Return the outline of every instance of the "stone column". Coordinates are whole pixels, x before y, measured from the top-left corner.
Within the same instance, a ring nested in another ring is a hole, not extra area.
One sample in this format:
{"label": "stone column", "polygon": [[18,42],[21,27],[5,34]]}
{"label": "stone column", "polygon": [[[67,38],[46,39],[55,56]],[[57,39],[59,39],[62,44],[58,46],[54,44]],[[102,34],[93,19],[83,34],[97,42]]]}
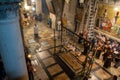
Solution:
{"label": "stone column", "polygon": [[105,3],[108,3],[109,1],[110,0],[105,0]]}
{"label": "stone column", "polygon": [[36,13],[38,16],[41,12],[42,14],[42,7],[41,0],[36,0]]}
{"label": "stone column", "polygon": [[21,0],[5,0],[0,1],[0,52],[3,62],[5,70],[9,79],[7,80],[29,80],[28,77],[27,69],[25,60],[25,56],[23,46],[21,35],[20,29],[19,18],[19,3]]}
{"label": "stone column", "polygon": [[77,0],[65,0],[69,2],[65,2],[63,13],[64,14],[66,14],[67,22],[67,28],[68,28],[73,31],[74,31],[75,27],[74,28],[75,25],[74,24],[75,14],[77,2]]}

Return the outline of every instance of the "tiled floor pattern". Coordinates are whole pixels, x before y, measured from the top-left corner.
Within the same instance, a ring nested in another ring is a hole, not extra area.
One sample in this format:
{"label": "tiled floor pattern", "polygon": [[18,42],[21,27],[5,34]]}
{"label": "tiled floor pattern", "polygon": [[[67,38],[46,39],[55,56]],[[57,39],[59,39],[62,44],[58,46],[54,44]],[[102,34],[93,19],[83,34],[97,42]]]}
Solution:
{"label": "tiled floor pattern", "polygon": [[45,80],[49,80],[49,78],[42,66],[41,64],[35,55],[31,58],[35,58],[31,60],[33,61],[32,62],[34,69],[34,80],[40,80],[38,79]]}
{"label": "tiled floor pattern", "polygon": [[49,66],[52,64],[56,63],[56,61],[51,57],[49,58],[48,58],[44,60],[43,61],[43,62],[47,68]]}
{"label": "tiled floor pattern", "polygon": [[94,70],[100,67],[96,64],[94,63],[93,62],[92,69],[93,70]]}
{"label": "tiled floor pattern", "polygon": [[92,75],[90,79],[87,80],[99,80],[99,78],[97,78],[94,74],[90,74]]}
{"label": "tiled floor pattern", "polygon": [[57,64],[48,68],[47,69],[49,72],[51,76],[52,76],[62,71],[63,71],[61,67]]}
{"label": "tiled floor pattern", "polygon": [[[94,73],[102,80],[111,78],[111,75],[102,69],[101,68],[96,71]],[[101,76],[101,74],[102,74],[102,75]]]}
{"label": "tiled floor pattern", "polygon": [[[41,63],[44,70],[47,74],[50,79],[53,80],[70,80],[68,76],[67,75],[60,66],[60,65],[56,63],[55,59],[53,58],[52,54],[51,54],[47,51],[42,51],[44,52],[40,52],[36,54],[37,58],[40,62]],[[45,80],[43,78],[40,79]]]}
{"label": "tiled floor pattern", "polygon": [[[39,31],[40,37],[40,42],[39,44],[35,42],[34,43],[33,35],[34,37],[33,32],[33,27],[31,27],[27,30],[24,31],[26,31],[24,37],[25,35],[25,43],[26,41],[28,48],[29,46],[30,51],[34,56],[35,54],[35,59],[33,59],[34,66],[36,70],[34,76],[35,74],[35,80],[41,79],[42,80],[49,80],[52,76],[53,80],[70,80],[66,73],[63,70],[60,66],[55,60],[52,55],[54,54],[54,48],[53,48],[50,47],[54,47],[53,36],[54,38],[53,32],[52,30],[48,28],[43,24],[38,23],[39,26],[43,26],[45,27],[40,27]],[[94,63],[92,67],[91,78],[88,80],[99,80],[110,79],[112,77],[110,73],[118,75],[120,72],[120,71],[112,67],[108,69],[105,69],[100,66],[103,66],[103,62],[101,60],[97,60],[96,58],[96,62],[98,63]],[[85,56],[83,55],[82,55],[78,57],[77,56],[78,60],[80,60],[82,63],[85,59]],[[38,51],[35,50],[36,48],[36,46],[41,49],[38,49]],[[58,49],[57,47],[56,52],[59,52],[59,48]],[[50,48],[52,48],[50,49],[48,50],[51,52],[49,53],[47,49]],[[44,49],[45,49],[45,50],[41,52],[38,52],[42,50]],[[60,42],[57,42],[57,44],[58,46]],[[32,41],[29,41],[30,40]]]}
{"label": "tiled floor pattern", "polygon": [[52,80],[70,80],[66,74],[64,73],[61,74],[53,78],[55,79]]}

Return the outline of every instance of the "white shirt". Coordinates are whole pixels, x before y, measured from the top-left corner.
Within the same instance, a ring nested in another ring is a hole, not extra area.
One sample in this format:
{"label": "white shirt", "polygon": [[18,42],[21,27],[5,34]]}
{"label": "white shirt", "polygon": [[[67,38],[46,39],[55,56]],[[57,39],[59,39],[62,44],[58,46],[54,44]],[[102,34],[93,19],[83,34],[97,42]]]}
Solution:
{"label": "white shirt", "polygon": [[38,34],[38,27],[36,26],[34,26],[34,34]]}

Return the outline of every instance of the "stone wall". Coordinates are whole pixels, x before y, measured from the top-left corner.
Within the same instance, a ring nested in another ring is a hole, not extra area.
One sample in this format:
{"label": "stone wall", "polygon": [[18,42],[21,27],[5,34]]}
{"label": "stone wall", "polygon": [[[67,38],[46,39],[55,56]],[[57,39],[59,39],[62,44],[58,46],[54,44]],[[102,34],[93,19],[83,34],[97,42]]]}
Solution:
{"label": "stone wall", "polygon": [[67,25],[65,26],[73,31],[74,31],[74,22],[76,11],[77,0],[70,0],[69,3],[65,2],[63,13],[63,19],[64,17],[67,21]]}

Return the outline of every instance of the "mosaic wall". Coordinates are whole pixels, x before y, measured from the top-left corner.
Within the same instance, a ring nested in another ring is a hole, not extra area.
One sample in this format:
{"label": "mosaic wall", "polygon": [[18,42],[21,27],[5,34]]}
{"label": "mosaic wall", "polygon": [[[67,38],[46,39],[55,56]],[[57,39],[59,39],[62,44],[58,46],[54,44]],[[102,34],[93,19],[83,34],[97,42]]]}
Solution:
{"label": "mosaic wall", "polygon": [[[118,10],[120,13],[120,6],[106,5],[108,4],[99,4],[98,15],[99,16],[103,16],[105,9],[107,10],[107,15],[106,18],[107,16],[110,20],[114,20],[115,17]],[[120,25],[120,19],[119,17],[116,24]],[[117,7],[118,9],[115,8]],[[118,14],[118,16],[119,16],[119,15]]]}
{"label": "mosaic wall", "polygon": [[98,19],[96,21],[96,26],[103,30],[114,33],[115,34],[120,35],[120,13],[119,15],[120,11],[120,6],[117,6],[105,4],[99,4],[98,13]]}

